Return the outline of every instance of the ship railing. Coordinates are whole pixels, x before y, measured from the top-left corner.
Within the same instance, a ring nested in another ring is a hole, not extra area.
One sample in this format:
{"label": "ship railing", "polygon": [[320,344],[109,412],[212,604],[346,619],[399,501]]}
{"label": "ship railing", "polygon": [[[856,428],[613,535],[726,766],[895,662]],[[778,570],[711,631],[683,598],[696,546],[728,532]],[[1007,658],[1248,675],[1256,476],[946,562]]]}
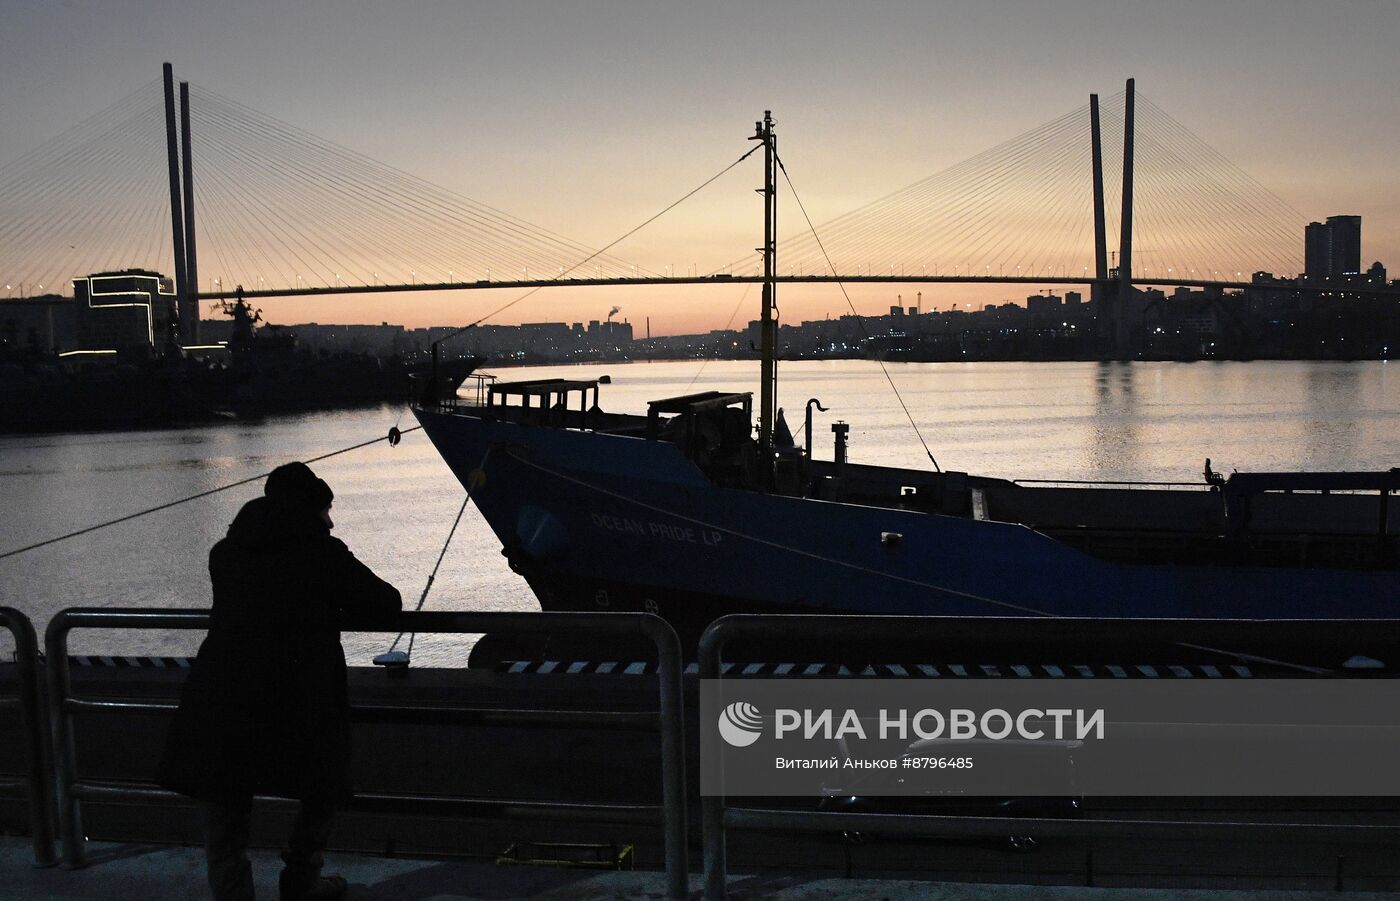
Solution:
{"label": "ship railing", "polygon": [[486,407],[491,388],[497,381],[498,376],[481,373],[472,373],[464,381],[462,385],[452,395],[449,399],[454,410],[459,406],[475,408]]}
{"label": "ship railing", "polygon": [[1068,487],[1095,487],[1152,490],[1179,490],[1184,489],[1207,490],[1213,487],[1205,482],[1153,481],[1138,481],[1120,480],[1116,481],[1057,479],[1013,479],[1012,483],[1020,486],[1045,488]]}
{"label": "ship railing", "polygon": [[[722,658],[725,645],[735,639],[798,646],[847,642],[854,636],[871,643],[955,644],[963,649],[1012,636],[1043,635],[1046,646],[1069,634],[1092,646],[1112,647],[1114,642],[1200,642],[1215,648],[1234,642],[1255,648],[1292,647],[1304,638],[1317,650],[1374,648],[1379,641],[1399,651],[1400,621],[1284,621],[1162,620],[840,615],[783,615],[735,614],[715,620],[702,635],[697,653],[700,680],[718,680],[731,671]],[[721,901],[727,898],[727,836],[730,829],[799,833],[1005,839],[1012,836],[1157,841],[1290,841],[1400,847],[1400,826],[1293,822],[1235,822],[1143,819],[1071,819],[1044,817],[870,813],[729,806],[725,795],[701,795],[704,868],[703,899]],[[1092,856],[1086,865],[1092,885]]]}
{"label": "ship railing", "polygon": [[[487,722],[526,727],[596,729],[600,726],[655,729],[659,734],[661,750],[661,806],[646,806],[596,803],[564,803],[380,793],[356,795],[351,805],[354,810],[388,813],[464,814],[657,824],[663,825],[668,898],[688,897],[687,829],[680,643],[673,629],[660,617],[643,613],[404,612],[375,622],[344,622],[345,630],[375,632],[536,634],[541,629],[594,637],[643,635],[654,643],[658,653],[659,706],[655,711],[610,710],[504,709],[490,706],[416,707],[352,704],[353,721],[382,723]],[[55,785],[63,867],[80,868],[87,865],[80,804],[84,800],[151,802],[181,797],[152,785],[112,785],[82,780],[74,751],[76,715],[102,713],[170,715],[178,706],[174,701],[83,698],[73,696],[68,659],[68,634],[75,629],[150,629],[207,630],[211,618],[208,609],[69,608],[55,615],[46,629],[49,716],[57,755]]]}
{"label": "ship railing", "polygon": [[491,389],[498,379],[495,375],[483,373],[470,373],[456,388],[446,384],[439,385],[437,396],[433,396],[431,376],[419,373],[409,375],[414,386],[412,393],[414,407],[442,413],[451,413],[463,409],[487,408]]}
{"label": "ship railing", "polygon": [[17,709],[27,768],[27,778],[22,781],[0,780],[0,797],[23,796],[27,798],[35,866],[44,867],[55,865],[51,794],[49,788],[51,759],[47,729],[41,701],[37,636],[32,622],[21,612],[12,608],[0,607],[0,625],[8,629],[14,638],[18,696],[0,698],[0,708]]}

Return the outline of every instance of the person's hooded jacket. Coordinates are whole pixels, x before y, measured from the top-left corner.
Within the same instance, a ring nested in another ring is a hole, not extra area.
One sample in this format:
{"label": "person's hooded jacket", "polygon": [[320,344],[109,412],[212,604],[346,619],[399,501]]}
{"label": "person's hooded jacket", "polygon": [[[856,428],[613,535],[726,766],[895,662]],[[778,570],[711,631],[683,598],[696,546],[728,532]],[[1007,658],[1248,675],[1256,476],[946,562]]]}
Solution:
{"label": "person's hooded jacket", "polygon": [[345,662],[338,629],[344,616],[387,616],[401,609],[400,593],[357,559],[309,506],[264,496],[247,503],[210,554],[213,602],[210,628],[185,685],[157,778],[164,787],[210,801],[251,793],[340,803],[349,797],[350,731]]}

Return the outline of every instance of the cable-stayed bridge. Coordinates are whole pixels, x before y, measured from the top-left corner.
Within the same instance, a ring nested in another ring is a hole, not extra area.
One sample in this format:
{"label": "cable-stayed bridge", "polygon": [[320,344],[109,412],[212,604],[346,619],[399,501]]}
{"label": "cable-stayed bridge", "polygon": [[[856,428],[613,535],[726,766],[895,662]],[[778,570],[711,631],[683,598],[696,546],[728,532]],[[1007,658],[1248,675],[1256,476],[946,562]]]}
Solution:
{"label": "cable-stayed bridge", "polygon": [[[157,80],[0,169],[0,282],[7,296],[65,289],[72,278],[94,272],[139,268],[174,274],[182,300],[260,297],[625,284],[698,284],[763,280],[760,254],[741,245],[730,259],[688,267],[685,273],[625,258],[626,239],[701,190],[737,190],[728,178],[748,152],[637,228],[602,247],[569,238],[370,158],[197,86],[183,85],[179,119],[168,68],[164,86]],[[794,227],[779,242],[776,282],[847,282],[1084,284],[1095,290],[1130,284],[1244,287],[1259,270],[1290,277],[1301,270],[1305,218],[1151,101],[1134,91],[1078,107],[947,169],[814,227],[789,216]]]}

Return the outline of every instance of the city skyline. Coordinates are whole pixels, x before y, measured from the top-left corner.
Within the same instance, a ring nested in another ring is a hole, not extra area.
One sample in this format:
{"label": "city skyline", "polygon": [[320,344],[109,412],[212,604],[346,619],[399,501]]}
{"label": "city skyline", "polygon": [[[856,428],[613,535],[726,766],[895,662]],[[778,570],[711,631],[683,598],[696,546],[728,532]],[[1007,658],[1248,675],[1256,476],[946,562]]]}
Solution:
{"label": "city skyline", "polygon": [[[1321,12],[1305,4],[1235,4],[1204,19],[1081,1],[1051,12],[1017,3],[996,4],[996,12],[955,5],[938,18],[915,6],[888,3],[864,14],[818,5],[660,11],[619,4],[556,8],[551,16],[476,7],[414,7],[400,14],[366,5],[345,16],[314,2],[297,11],[266,5],[255,13],[153,4],[104,5],[88,11],[13,2],[0,70],[0,107],[24,126],[0,131],[0,167],[156,74],[162,57],[171,59],[180,75],[339,143],[595,247],[613,240],[729,161],[761,108],[774,108],[787,159],[814,220],[824,221],[976,153],[1100,92],[1108,97],[1131,75],[1146,93],[1311,221],[1342,214],[1363,216],[1362,266],[1400,259],[1400,214],[1395,207],[1397,176],[1383,154],[1396,138],[1385,92],[1398,67],[1380,48],[1398,11],[1385,4],[1350,3]],[[618,304],[634,323],[651,316],[654,334],[694,333],[750,319],[742,285],[719,288],[556,289],[536,295],[496,322],[593,319]],[[722,197],[680,210],[621,254],[681,272],[699,259],[723,259],[726,249],[754,247],[759,212],[751,194],[758,172],[728,175]],[[474,319],[514,296],[495,291],[445,298],[410,296],[262,302],[273,321],[401,322],[421,326]],[[927,307],[1020,299],[1022,289],[940,289],[888,286],[851,289],[862,314],[924,289]],[[782,288],[786,322],[848,312],[837,288]],[[243,35],[254,20],[263,26],[257,40],[208,41],[210,35]],[[117,50],[140,35],[153,52],[133,59]]]}

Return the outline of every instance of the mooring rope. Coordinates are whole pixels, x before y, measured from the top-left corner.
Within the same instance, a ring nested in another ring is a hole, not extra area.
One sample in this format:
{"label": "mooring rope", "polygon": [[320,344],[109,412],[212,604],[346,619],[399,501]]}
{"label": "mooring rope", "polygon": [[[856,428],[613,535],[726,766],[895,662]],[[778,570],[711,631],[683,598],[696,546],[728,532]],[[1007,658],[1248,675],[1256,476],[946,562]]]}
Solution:
{"label": "mooring rope", "polygon": [[[110,520],[5,552],[0,554],[1,560],[77,537],[161,511],[189,502],[264,479],[271,473],[266,472]],[[421,429],[421,425],[401,430],[396,427],[390,429],[386,435],[301,461],[308,464],[317,462],[387,440],[392,446],[397,444],[402,435]]]}
{"label": "mooring rope", "polygon": [[[413,612],[418,612],[423,608],[441,565],[467,507],[471,501],[473,489],[485,479],[484,468],[495,447],[488,447],[480,463],[469,475],[466,494],[433,568],[428,577]],[[405,655],[404,665],[410,660],[416,634],[410,632],[410,640]],[[401,630],[385,653],[389,654],[394,652],[405,633]]]}

